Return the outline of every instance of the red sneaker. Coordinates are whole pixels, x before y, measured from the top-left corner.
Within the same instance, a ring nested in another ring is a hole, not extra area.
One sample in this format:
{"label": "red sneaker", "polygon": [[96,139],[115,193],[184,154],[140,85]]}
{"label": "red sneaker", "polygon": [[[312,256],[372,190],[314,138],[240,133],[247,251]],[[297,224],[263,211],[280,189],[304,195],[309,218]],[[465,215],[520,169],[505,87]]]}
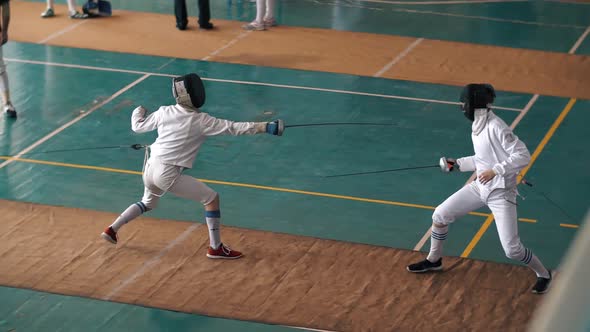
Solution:
{"label": "red sneaker", "polygon": [[231,249],[227,246],[222,243],[218,248],[219,249],[214,249],[210,247],[209,246],[207,256],[208,258],[217,259],[236,259],[242,257],[242,253]]}
{"label": "red sneaker", "polygon": [[114,244],[117,244],[118,236],[117,238],[117,234],[109,225],[109,227],[105,229],[105,230],[101,235],[101,237],[105,240]]}

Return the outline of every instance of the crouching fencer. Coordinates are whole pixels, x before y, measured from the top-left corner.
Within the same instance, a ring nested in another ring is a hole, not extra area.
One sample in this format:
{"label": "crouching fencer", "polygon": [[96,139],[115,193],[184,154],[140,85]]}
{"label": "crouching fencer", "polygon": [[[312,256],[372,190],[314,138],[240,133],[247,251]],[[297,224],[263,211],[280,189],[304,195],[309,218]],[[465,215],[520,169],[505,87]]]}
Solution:
{"label": "crouching fencer", "polygon": [[[142,133],[157,130],[158,136],[154,143],[146,151],[143,174],[144,192],[143,198],[138,202],[130,205],[101,235],[107,241],[116,244],[118,239],[117,233],[121,227],[142,214],[155,208],[160,198],[167,192],[181,197],[199,202],[204,205],[206,222],[208,226],[210,243],[207,254],[209,258],[233,259],[241,257],[242,253],[231,249],[220,241],[220,223],[221,219],[219,195],[205,184],[190,176],[183,174],[184,169],[191,169],[200,147],[209,136],[224,135],[252,135],[262,133],[281,136],[284,129],[283,120],[278,120],[271,122],[236,122],[216,118],[199,110],[205,102],[205,91],[203,83],[197,74],[192,73],[172,80],[172,91],[177,103],[169,106],[162,106],[150,115],[141,105],[132,112],[131,125],[133,132]],[[151,156],[147,154],[151,150]]]}
{"label": "crouching fencer", "polygon": [[518,235],[516,198],[517,194],[517,174],[527,166],[531,158],[527,148],[503,121],[490,110],[496,93],[490,84],[470,84],[464,87],[460,100],[464,114],[472,123],[472,139],[475,155],[456,159],[442,157],[440,161],[441,169],[447,173],[456,169],[462,172],[476,172],[477,178],[452,195],[436,208],[432,217],[431,242],[430,252],[425,260],[408,266],[407,270],[415,273],[442,270],[443,244],[447,237],[449,225],[458,218],[486,205],[493,214],[502,246],[507,257],[524,263],[536,273],[537,280],[532,289],[532,293],[546,293],[552,278],[551,274],[529,248],[524,247]]}

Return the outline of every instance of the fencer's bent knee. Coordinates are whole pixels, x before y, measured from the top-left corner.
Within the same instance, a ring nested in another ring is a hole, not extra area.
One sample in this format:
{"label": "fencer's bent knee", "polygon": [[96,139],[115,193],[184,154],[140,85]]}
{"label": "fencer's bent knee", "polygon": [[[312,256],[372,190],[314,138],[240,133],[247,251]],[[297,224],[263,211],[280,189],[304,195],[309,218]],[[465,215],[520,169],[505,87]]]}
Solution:
{"label": "fencer's bent knee", "polygon": [[217,203],[218,205],[219,201],[219,195],[217,192],[213,191],[212,192],[211,194],[210,194],[208,199],[203,202],[203,205],[206,206]]}
{"label": "fencer's bent knee", "polygon": [[435,210],[432,216],[432,220],[434,225],[438,226],[443,227],[448,225],[454,221],[455,220],[454,216],[449,215],[441,206],[438,206]]}
{"label": "fencer's bent knee", "polygon": [[525,250],[524,246],[520,243],[518,245],[514,245],[505,247],[503,248],[506,256],[510,259],[517,260],[521,260],[525,254]]}
{"label": "fencer's bent knee", "polygon": [[157,206],[158,201],[156,200],[146,199],[142,199],[141,202],[145,205],[146,209],[145,213],[146,212],[150,211],[156,208]]}

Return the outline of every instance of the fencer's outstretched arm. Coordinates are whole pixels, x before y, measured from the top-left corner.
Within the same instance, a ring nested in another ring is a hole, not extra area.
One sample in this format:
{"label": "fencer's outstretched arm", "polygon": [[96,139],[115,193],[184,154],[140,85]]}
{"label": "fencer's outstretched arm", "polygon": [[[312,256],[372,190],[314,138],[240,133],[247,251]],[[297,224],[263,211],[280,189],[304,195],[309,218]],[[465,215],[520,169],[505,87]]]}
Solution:
{"label": "fencer's outstretched arm", "polygon": [[131,119],[131,126],[133,131],[137,133],[143,133],[155,130],[157,128],[159,117],[159,110],[146,116],[147,110],[143,106],[139,106],[133,111]]}
{"label": "fencer's outstretched arm", "polygon": [[517,173],[528,165],[531,159],[531,155],[526,146],[523,142],[519,140],[517,136],[513,134],[510,128],[507,127],[503,128],[499,127],[493,129],[500,142],[502,147],[509,155],[507,159],[493,166],[493,170],[497,175],[515,174]]}
{"label": "fencer's outstretched arm", "polygon": [[236,122],[228,120],[216,118],[208,114],[203,113],[204,118],[201,123],[203,127],[202,131],[204,135],[208,136],[225,135],[231,135],[235,136],[240,135],[252,135],[266,132],[266,122]]}
{"label": "fencer's outstretched arm", "polygon": [[477,170],[475,164],[474,160],[475,156],[467,156],[469,157],[465,157],[457,159],[456,162],[459,167],[460,172],[469,172]]}

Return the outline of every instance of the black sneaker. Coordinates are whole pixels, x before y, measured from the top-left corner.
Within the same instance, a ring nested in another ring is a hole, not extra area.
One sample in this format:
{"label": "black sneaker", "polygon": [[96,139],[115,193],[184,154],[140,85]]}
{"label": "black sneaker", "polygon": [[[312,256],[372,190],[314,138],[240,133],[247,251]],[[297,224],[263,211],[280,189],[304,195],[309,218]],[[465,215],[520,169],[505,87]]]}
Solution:
{"label": "black sneaker", "polygon": [[12,118],[16,118],[17,116],[17,114],[14,107],[11,103],[9,103],[4,106],[4,111],[7,117]]}
{"label": "black sneaker", "polygon": [[411,264],[407,266],[407,270],[410,272],[417,273],[421,273],[429,271],[437,271],[442,270],[442,258],[439,258],[439,260],[435,262],[431,262],[427,259],[424,260],[414,264]]}
{"label": "black sneaker", "polygon": [[532,292],[536,294],[542,294],[547,292],[551,283],[552,279],[552,275],[550,270],[549,273],[549,278],[547,278],[537,277],[537,280],[535,284],[532,289]]}

